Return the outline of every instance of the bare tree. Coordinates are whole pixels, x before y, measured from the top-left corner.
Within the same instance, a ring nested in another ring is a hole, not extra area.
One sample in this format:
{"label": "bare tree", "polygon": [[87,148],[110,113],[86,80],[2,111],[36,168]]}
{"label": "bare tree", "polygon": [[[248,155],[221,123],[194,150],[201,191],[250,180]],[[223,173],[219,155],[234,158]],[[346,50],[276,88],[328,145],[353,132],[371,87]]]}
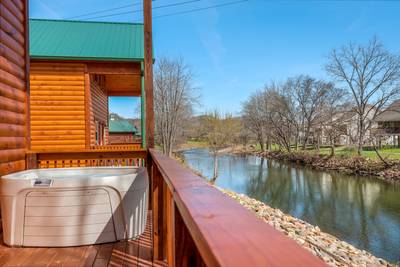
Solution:
{"label": "bare tree", "polygon": [[205,139],[212,154],[214,159],[214,171],[212,181],[213,183],[217,179],[218,173],[218,154],[220,150],[227,147],[232,144],[235,139],[236,139],[239,132],[240,122],[239,120],[234,118],[231,114],[227,114],[223,116],[217,111],[215,111],[203,117],[203,128],[206,132]]}
{"label": "bare tree", "polygon": [[267,89],[267,93],[270,104],[270,110],[268,114],[268,119],[270,123],[271,133],[273,138],[276,143],[287,150],[287,152],[291,152],[291,145],[293,140],[297,140],[298,136],[299,128],[298,114],[292,95],[288,93],[287,89],[287,85],[285,85],[279,89],[274,86]]}
{"label": "bare tree", "polygon": [[240,128],[239,127],[239,132],[237,136],[237,141],[245,148],[252,138],[254,139],[254,134],[247,126],[245,119],[242,117],[241,117],[238,124]]}
{"label": "bare tree", "polygon": [[265,151],[265,144],[267,132],[266,131],[267,108],[267,104],[265,102],[265,92],[261,91],[257,91],[252,95],[250,96],[249,100],[245,101],[242,106],[242,114],[244,122],[244,126],[250,130],[255,136],[257,141],[260,145],[261,151]]}
{"label": "bare tree", "polygon": [[374,37],[366,46],[349,44],[338,50],[333,50],[330,55],[329,63],[326,66],[326,70],[339,82],[345,85],[352,97],[357,117],[357,151],[360,156],[364,143],[366,133],[371,127],[373,121],[384,109],[389,102],[400,95],[400,88],[399,84],[400,74],[400,58],[388,52],[378,40]]}
{"label": "bare tree", "polygon": [[301,129],[303,135],[302,142],[302,148],[305,149],[310,137],[310,133],[312,129],[316,130],[317,126],[320,122],[323,115],[323,111],[322,107],[325,105],[330,92],[333,88],[333,84],[321,80],[317,80],[309,76],[300,75],[300,76],[290,79],[287,82],[286,88],[292,93],[298,107],[299,108]]}
{"label": "bare tree", "polygon": [[155,119],[157,139],[162,148],[163,153],[170,156],[179,136],[182,135],[189,119],[192,114],[192,108],[197,99],[194,93],[193,81],[193,76],[190,67],[187,66],[181,58],[177,59],[172,59],[162,58],[157,61],[154,72],[154,99]]}
{"label": "bare tree", "polygon": [[321,125],[323,133],[326,137],[327,141],[331,148],[331,156],[335,156],[335,148],[336,140],[341,136],[347,134],[346,129],[344,127],[344,121],[346,113],[346,109],[345,107],[348,94],[346,90],[337,87],[333,87],[329,92],[322,108],[322,114],[320,117],[319,124]]}

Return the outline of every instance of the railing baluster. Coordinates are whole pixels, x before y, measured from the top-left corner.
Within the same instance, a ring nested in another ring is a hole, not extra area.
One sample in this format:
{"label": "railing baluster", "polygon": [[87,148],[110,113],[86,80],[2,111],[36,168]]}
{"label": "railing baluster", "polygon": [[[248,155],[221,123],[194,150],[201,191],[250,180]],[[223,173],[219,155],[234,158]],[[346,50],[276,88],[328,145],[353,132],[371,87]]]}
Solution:
{"label": "railing baluster", "polygon": [[175,241],[174,243],[175,235],[175,214],[174,203],[173,199],[172,194],[165,182],[164,183],[164,187],[165,197],[164,201],[165,205],[165,211],[166,209],[165,215],[166,233],[167,235],[165,239],[165,245],[167,257],[167,261],[169,264],[169,266],[175,266]]}
{"label": "railing baluster", "polygon": [[[126,150],[120,151],[111,147],[98,152],[99,149],[95,149],[73,152],[29,152],[26,157],[26,169],[41,168],[58,168],[100,166],[130,166],[135,167],[140,166],[144,166],[142,163],[147,154],[147,150],[131,151]],[[88,157],[84,157],[86,153]],[[57,155],[61,155],[58,159]],[[71,158],[67,157],[71,154]],[[124,158],[124,152],[126,155]]]}
{"label": "railing baluster", "polygon": [[153,199],[153,248],[154,249],[153,254],[155,260],[165,260],[164,253],[164,241],[163,220],[163,180],[159,171],[156,166],[157,165],[152,165],[151,170],[152,183]]}

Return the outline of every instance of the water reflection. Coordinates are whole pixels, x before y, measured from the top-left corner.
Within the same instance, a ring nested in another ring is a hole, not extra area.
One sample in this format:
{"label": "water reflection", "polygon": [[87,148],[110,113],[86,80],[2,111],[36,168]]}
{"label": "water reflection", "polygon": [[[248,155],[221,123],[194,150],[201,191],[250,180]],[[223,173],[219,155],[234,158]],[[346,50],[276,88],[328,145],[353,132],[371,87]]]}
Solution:
{"label": "water reflection", "polygon": [[[305,221],[318,226],[324,231],[332,234],[360,248],[393,262],[400,262],[400,186],[387,184],[373,179],[351,177],[333,172],[322,172],[299,166],[282,163],[251,156],[224,155],[219,158],[219,175],[215,185],[246,194]],[[191,150],[184,153],[185,161],[193,168],[201,172],[207,177],[212,177],[213,167],[212,159],[206,150]]]}

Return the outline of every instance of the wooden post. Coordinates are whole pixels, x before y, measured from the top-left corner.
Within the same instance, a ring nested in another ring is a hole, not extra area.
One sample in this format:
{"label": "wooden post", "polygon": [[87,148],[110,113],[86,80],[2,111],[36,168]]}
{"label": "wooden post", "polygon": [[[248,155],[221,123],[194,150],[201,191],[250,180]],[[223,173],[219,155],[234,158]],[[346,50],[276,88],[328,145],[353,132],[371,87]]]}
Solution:
{"label": "wooden post", "polygon": [[174,203],[173,213],[174,219],[174,254],[173,262],[175,266],[184,267],[197,267],[202,266],[200,267],[206,266],[200,255],[199,251],[198,251],[194,242],[184,222],[182,217]]}
{"label": "wooden post", "polygon": [[144,79],[145,95],[146,99],[145,103],[146,115],[146,135],[147,143],[146,141],[147,148],[154,148],[154,120],[153,97],[153,66],[152,43],[152,0],[143,0],[144,24]]}
{"label": "wooden post", "polygon": [[167,185],[165,183],[166,193],[166,197],[165,201],[166,207],[166,231],[167,235],[165,239],[167,260],[168,266],[173,267],[177,266],[175,260],[175,255],[176,251],[175,246],[175,206],[172,194]]}
{"label": "wooden post", "polygon": [[152,195],[153,201],[152,205],[153,219],[153,258],[156,260],[165,260],[164,247],[164,232],[163,228],[164,208],[163,200],[164,196],[164,192],[163,179],[159,170],[158,169],[156,164],[152,164],[151,170],[152,180],[151,179],[153,191]]}
{"label": "wooden post", "polygon": [[25,14],[24,28],[25,34],[25,76],[26,84],[25,105],[26,127],[26,146],[29,150],[31,147],[31,138],[30,115],[30,65],[29,42],[29,5],[28,0],[24,0]]}
{"label": "wooden post", "polygon": [[145,91],[144,72],[144,65],[142,61],[141,63],[141,134],[142,144],[142,148],[146,148],[146,115],[145,106],[146,95]]}
{"label": "wooden post", "polygon": [[37,155],[36,153],[32,153],[30,154],[26,154],[26,169],[37,169],[38,167],[38,162]]}

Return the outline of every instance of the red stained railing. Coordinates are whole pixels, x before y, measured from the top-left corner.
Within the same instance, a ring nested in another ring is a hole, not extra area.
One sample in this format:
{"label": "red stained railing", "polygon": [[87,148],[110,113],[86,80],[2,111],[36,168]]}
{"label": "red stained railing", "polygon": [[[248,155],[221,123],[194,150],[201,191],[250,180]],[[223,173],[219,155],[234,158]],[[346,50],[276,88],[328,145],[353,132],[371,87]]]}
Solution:
{"label": "red stained railing", "polygon": [[261,220],[234,200],[225,195],[189,170],[182,167],[177,161],[162,155],[154,150],[150,150],[150,159],[148,168],[151,172],[152,182],[152,190],[154,259],[167,261],[169,266],[227,266],[231,267],[256,266],[306,266],[310,267],[319,266],[326,266],[323,262],[290,239]]}

